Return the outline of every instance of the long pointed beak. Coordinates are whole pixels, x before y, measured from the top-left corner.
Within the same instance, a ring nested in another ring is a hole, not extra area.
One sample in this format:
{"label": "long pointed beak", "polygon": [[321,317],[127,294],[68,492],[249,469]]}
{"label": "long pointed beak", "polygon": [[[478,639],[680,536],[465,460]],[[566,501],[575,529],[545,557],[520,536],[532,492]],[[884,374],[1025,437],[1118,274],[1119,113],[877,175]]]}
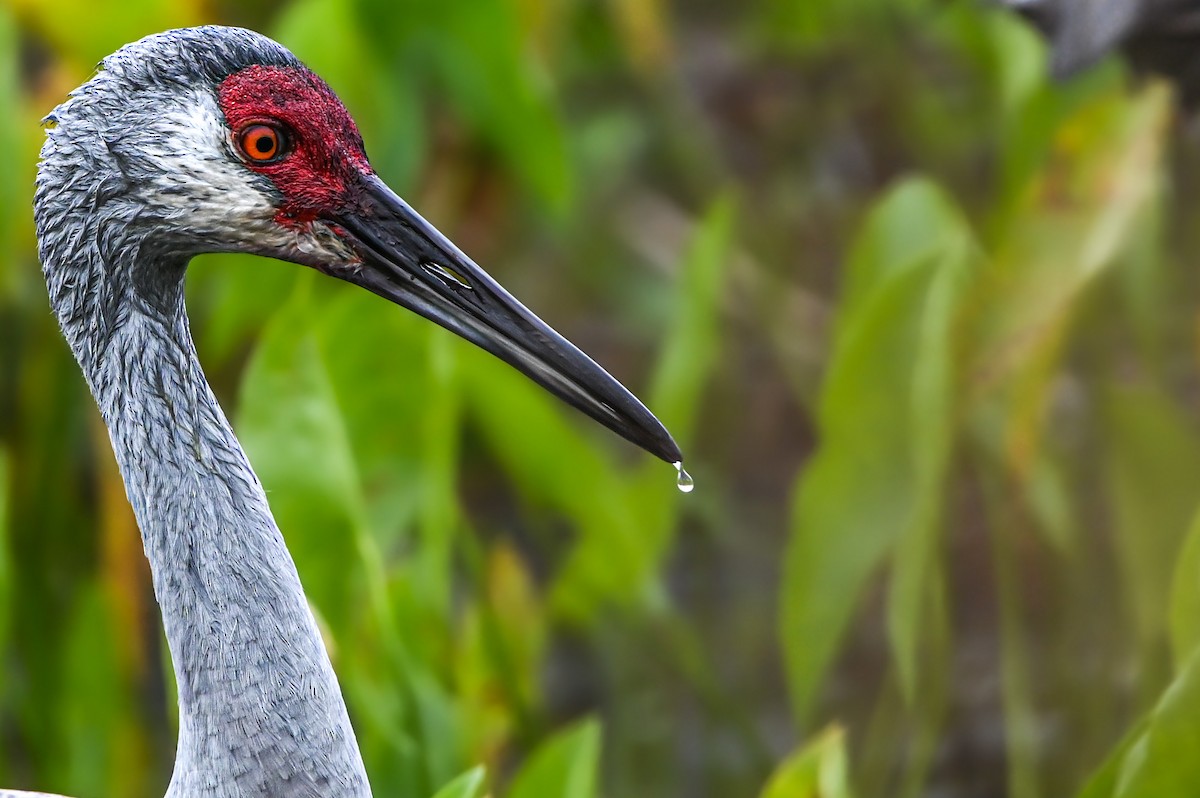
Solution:
{"label": "long pointed beak", "polygon": [[682,454],[668,431],[638,399],[594,361],[532,313],[372,173],[362,175],[356,205],[333,220],[346,230],[363,263],[359,270],[335,275],[418,313],[502,359],[563,400],[600,422],[606,427],[670,464],[682,461]]}

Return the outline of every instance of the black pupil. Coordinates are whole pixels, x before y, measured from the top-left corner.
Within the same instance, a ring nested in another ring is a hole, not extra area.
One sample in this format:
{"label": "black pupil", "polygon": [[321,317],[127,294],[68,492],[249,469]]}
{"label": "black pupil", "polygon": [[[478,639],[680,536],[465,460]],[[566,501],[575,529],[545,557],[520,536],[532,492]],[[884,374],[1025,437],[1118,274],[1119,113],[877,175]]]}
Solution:
{"label": "black pupil", "polygon": [[260,153],[265,154],[271,152],[274,148],[274,143],[272,137],[269,135],[264,133],[256,137],[254,143],[255,149]]}

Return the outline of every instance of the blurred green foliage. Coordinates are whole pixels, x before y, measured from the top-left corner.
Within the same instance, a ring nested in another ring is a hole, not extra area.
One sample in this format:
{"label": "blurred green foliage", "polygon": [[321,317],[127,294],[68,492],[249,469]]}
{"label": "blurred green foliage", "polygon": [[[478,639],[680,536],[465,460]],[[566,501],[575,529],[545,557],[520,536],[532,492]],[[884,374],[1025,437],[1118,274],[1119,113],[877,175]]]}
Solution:
{"label": "blurred green foliage", "polygon": [[46,308],[29,211],[42,116],[116,46],[161,28],[206,22],[247,25],[276,36],[327,78],[359,120],[377,171],[527,303],[649,401],[687,452],[698,490],[679,496],[669,467],[640,456],[483,353],[375,298],[290,265],[237,256],[199,257],[188,278],[189,309],[203,362],[266,487],[332,651],[377,794],[407,798],[655,796],[1159,796],[1200,792],[1194,745],[1200,737],[1200,372],[1197,351],[1200,156],[1166,86],[1131,81],[1113,60],[1066,85],[1049,84],[1037,36],[1003,11],[969,0],[566,1],[144,0],[110,7],[80,0],[7,0],[0,12],[0,338],[0,784],[85,795],[159,796],[174,754],[174,693],[141,547],[99,418]]}

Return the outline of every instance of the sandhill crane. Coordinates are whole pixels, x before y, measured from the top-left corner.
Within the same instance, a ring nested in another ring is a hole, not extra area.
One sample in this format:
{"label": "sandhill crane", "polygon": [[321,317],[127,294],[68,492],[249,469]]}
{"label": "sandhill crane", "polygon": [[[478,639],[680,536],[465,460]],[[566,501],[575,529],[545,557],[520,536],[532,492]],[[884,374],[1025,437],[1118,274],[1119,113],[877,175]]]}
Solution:
{"label": "sandhill crane", "polygon": [[198,253],[244,251],[291,261],[357,285],[418,313],[493,353],[617,433],[678,468],[681,454],[668,432],[629,391],[519,303],[385,185],[370,167],[357,126],[330,88],[281,45],[249,30],[211,26],[160,33],[128,45],[104,60],[99,71],[48,116],[34,203],[40,254],[53,310],[99,407],[143,538],[178,683],[180,729],[175,764],[167,795],[176,798],[252,796],[369,796],[371,791],[343,698],[287,548],[249,463],[201,371],[184,308],[183,278],[188,261]]}

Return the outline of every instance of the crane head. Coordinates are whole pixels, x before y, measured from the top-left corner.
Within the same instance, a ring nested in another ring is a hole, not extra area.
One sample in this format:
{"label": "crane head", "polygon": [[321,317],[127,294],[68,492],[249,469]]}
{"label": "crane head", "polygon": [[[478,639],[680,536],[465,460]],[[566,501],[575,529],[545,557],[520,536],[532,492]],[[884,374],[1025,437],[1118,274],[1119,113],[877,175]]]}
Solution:
{"label": "crane head", "polygon": [[[665,427],[613,377],[526,308],[396,194],[373,172],[357,125],[330,87],[279,44],[244,29],[209,26],[161,33],[128,45],[104,60],[99,72],[52,113],[39,171],[35,213],[44,265],[63,260],[52,251],[72,237],[67,230],[89,229],[102,246],[182,262],[202,252],[244,251],[296,262],[357,285],[428,318],[508,362],[549,391],[647,451],[672,464],[683,458]],[[135,292],[152,293],[165,278],[143,269],[116,276]],[[57,298],[55,287],[78,282],[53,278],[47,266],[52,303],[75,303],[75,297]]]}

